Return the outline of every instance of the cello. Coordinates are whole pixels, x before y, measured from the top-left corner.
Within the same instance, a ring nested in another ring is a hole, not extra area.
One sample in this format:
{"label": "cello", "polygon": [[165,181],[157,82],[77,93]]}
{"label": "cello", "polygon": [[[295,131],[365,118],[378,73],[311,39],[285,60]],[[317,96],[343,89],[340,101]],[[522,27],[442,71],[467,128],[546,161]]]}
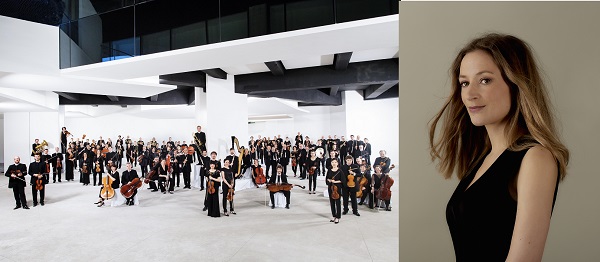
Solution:
{"label": "cello", "polygon": [[130,198],[133,194],[135,189],[140,188],[142,185],[142,181],[138,178],[137,177],[125,185],[122,186],[120,190],[121,194],[126,198]]}
{"label": "cello", "polygon": [[115,193],[114,189],[112,188],[112,184],[114,180],[110,175],[108,175],[102,178],[102,182],[103,186],[101,190],[100,195],[103,200],[107,200],[113,198]]}
{"label": "cello", "polygon": [[266,177],[263,172],[262,168],[259,166],[258,166],[254,168],[255,178],[255,182],[257,185],[261,185],[266,183]]}
{"label": "cello", "polygon": [[[377,194],[377,199],[386,200],[386,201],[391,199],[391,189],[390,189],[394,182],[394,180],[390,177],[389,174],[384,177],[385,181],[382,181],[381,187],[378,189]],[[389,170],[391,171],[395,166],[391,165]]]}

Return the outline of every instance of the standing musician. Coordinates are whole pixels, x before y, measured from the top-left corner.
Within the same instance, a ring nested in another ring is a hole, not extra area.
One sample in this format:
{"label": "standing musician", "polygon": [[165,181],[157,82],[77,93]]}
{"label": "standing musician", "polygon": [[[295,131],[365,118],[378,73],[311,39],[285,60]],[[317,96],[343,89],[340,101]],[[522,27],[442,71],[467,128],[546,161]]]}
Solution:
{"label": "standing musician", "polygon": [[96,150],[96,155],[94,156],[93,163],[94,163],[93,168],[91,165],[93,176],[93,186],[94,186],[98,185],[99,187],[102,183],[102,175],[104,172],[104,158],[102,154],[101,150]]}
{"label": "standing musician", "polygon": [[266,148],[264,151],[264,162],[266,169],[265,176],[266,174],[267,179],[269,179],[269,170],[272,164],[271,161],[273,157],[273,153],[271,149],[271,145],[269,144],[267,144]]}
{"label": "standing musician", "polygon": [[390,157],[389,159],[386,155],[386,151],[384,150],[380,150],[379,152],[380,156],[375,159],[374,165],[379,165],[381,168],[382,169],[382,173],[389,173],[389,170],[391,162]]}
{"label": "standing musician", "polygon": [[[210,162],[210,158],[207,155],[207,151],[203,150],[201,156],[198,161],[199,169],[200,191],[203,191],[205,183],[204,182],[204,178],[209,167]],[[195,185],[197,185],[197,182],[195,182]]]}
{"label": "standing musician", "polygon": [[342,189],[344,210],[343,210],[342,214],[345,215],[349,212],[348,205],[348,198],[350,198],[353,214],[357,216],[360,216],[357,209],[357,205],[356,194],[357,189],[356,182],[354,186],[349,186],[349,182],[351,183],[355,181],[349,181],[348,178],[349,175],[355,175],[358,169],[358,165],[353,164],[353,157],[349,155],[345,157],[346,164],[341,167],[342,171],[342,175],[341,179],[343,183]]}
{"label": "standing musician", "polygon": [[364,149],[366,153],[365,154],[366,163],[369,165],[371,165],[370,157],[372,152],[371,149],[371,144],[370,144],[368,139],[366,138],[364,138]]}
{"label": "standing musician", "polygon": [[74,179],[74,167],[76,162],[75,161],[75,153],[74,155],[73,150],[71,147],[67,149],[67,151],[65,165],[65,177],[66,181],[73,181]]}
{"label": "standing musician", "polygon": [[129,134],[125,140],[125,149],[127,161],[127,163],[132,163],[132,165],[135,165],[136,163],[135,153],[138,151],[134,149],[132,139],[131,141]]}
{"label": "standing musician", "polygon": [[364,144],[359,144],[358,147],[359,148],[355,150],[353,156],[355,159],[355,160],[357,159],[366,157],[367,153],[364,149]]}
{"label": "standing musician", "polygon": [[280,163],[283,169],[283,174],[287,176],[287,167],[289,163],[290,159],[290,153],[288,145],[284,143],[280,152]]}
{"label": "standing musician", "polygon": [[148,167],[150,163],[149,163],[152,158],[150,158],[150,153],[147,149],[146,146],[143,145],[142,147],[142,151],[138,153],[138,161],[140,165],[142,174],[142,177],[146,177],[145,176],[148,172]]}
{"label": "standing musician", "polygon": [[[127,162],[126,166],[127,170],[123,172],[122,176],[121,177],[121,184],[122,186],[126,185],[132,181],[134,179],[139,177],[137,174],[136,170],[132,170],[132,164]],[[137,187],[133,187],[133,193],[130,198],[126,198],[126,205],[132,206],[134,203],[133,199],[137,194]]]}
{"label": "standing musician", "polygon": [[183,150],[183,154],[180,157],[178,161],[181,165],[181,170],[183,174],[184,186],[184,188],[191,189],[191,180],[190,176],[191,172],[191,163],[193,162],[193,158],[192,155],[188,154],[188,150],[187,148]]}
{"label": "standing musician", "polygon": [[315,150],[318,150],[320,147],[321,149],[321,153],[316,157],[319,157],[320,161],[321,168],[319,169],[324,171],[323,172],[319,172],[319,175],[321,175],[325,176],[325,174],[324,170],[326,170],[325,167],[325,153],[326,147],[324,144],[326,140],[324,138],[322,139],[317,140],[317,144]]}
{"label": "standing musician", "polygon": [[277,170],[276,170],[279,163],[280,158],[279,153],[276,146],[272,146],[271,149],[271,154],[270,165],[272,169],[272,175],[275,175]]}
{"label": "standing musician", "polygon": [[53,175],[53,183],[55,183],[58,175],[58,182],[61,182],[62,162],[63,158],[63,154],[59,151],[59,147],[55,147],[55,153],[53,153],[51,159],[52,159]]}
{"label": "standing musician", "polygon": [[223,163],[224,167],[221,170],[222,190],[223,194],[222,199],[222,203],[225,216],[229,216],[227,209],[227,202],[229,202],[230,208],[230,214],[236,214],[234,210],[233,198],[235,187],[235,177],[234,172],[230,168],[230,163],[228,159],[225,159]]}
{"label": "standing musician", "polygon": [[233,173],[237,176],[237,172],[239,164],[239,160],[238,156],[235,155],[235,151],[234,148],[230,148],[230,155],[228,155],[225,159],[225,160],[229,160],[231,169]]}
{"label": "standing musician", "polygon": [[[328,170],[326,177],[326,183],[328,186],[328,193],[329,197],[332,216],[331,222],[339,223],[339,219],[341,218],[341,209],[340,196],[342,192],[341,188],[343,187],[341,177],[343,176],[343,172],[338,168],[339,162],[338,164],[338,159],[334,158],[331,162],[332,168]],[[336,194],[337,198],[334,196]]]}
{"label": "standing musician", "polygon": [[302,136],[300,132],[298,132],[298,133],[295,137],[295,145],[298,146],[299,144],[303,144],[303,140]]}
{"label": "standing musician", "polygon": [[350,139],[348,141],[346,145],[347,149],[347,151],[348,155],[353,156],[357,145],[355,140],[354,135],[350,135]]}
{"label": "standing musician", "polygon": [[49,150],[47,148],[43,150],[43,154],[40,157],[40,161],[44,163],[45,163],[45,168],[42,173],[45,177],[45,181],[49,182],[49,173],[51,172],[50,168],[51,164],[51,159],[50,161],[51,155],[49,154]]}
{"label": "standing musician", "polygon": [[141,137],[140,137],[138,141],[137,142],[137,154],[139,155],[143,153],[143,152],[147,150],[143,147],[145,146],[144,142]]}
{"label": "standing musician", "polygon": [[305,149],[303,144],[299,144],[298,149],[298,159],[297,164],[299,165],[300,171],[300,180],[302,180],[306,178],[306,174],[305,163],[307,159],[307,150]]}
{"label": "standing musician", "polygon": [[348,141],[345,140],[345,136],[341,136],[341,139],[337,147],[339,148],[340,152],[340,158],[345,158],[348,153],[348,146],[347,148]]}
{"label": "standing musician", "polygon": [[37,153],[37,148],[40,144],[39,141],[40,140],[36,138],[34,141],[34,143],[32,145],[32,151],[31,155],[32,157],[36,155],[35,154]]}
{"label": "standing musician", "polygon": [[61,146],[61,152],[62,154],[66,154],[67,146],[68,148],[67,140],[67,136],[71,135],[70,132],[67,131],[66,127],[62,127],[62,130],[60,134]]}
{"label": "standing musician", "polygon": [[217,155],[216,151],[212,151],[211,154],[210,164],[211,163],[215,162],[215,167],[217,170],[221,170],[221,164],[220,159],[217,159]]}
{"label": "standing musician", "polygon": [[168,153],[171,157],[170,156],[171,164],[170,163],[171,171],[171,175],[176,186],[179,187],[180,183],[181,163],[183,162],[179,160],[179,159],[181,155],[180,152],[180,147],[174,148],[170,146],[170,142],[169,141],[167,148]]}
{"label": "standing musician", "polygon": [[202,157],[201,156],[201,152],[207,150],[206,147],[206,137],[205,133],[201,131],[202,126],[198,125],[197,127],[197,131],[194,135],[193,147],[194,147],[197,157],[198,158]]}
{"label": "standing musician", "polygon": [[13,189],[14,198],[16,202],[15,210],[21,208],[28,209],[26,197],[25,193],[26,181],[24,177],[27,173],[27,168],[25,164],[20,163],[20,157],[15,155],[14,160],[14,164],[10,165],[6,171],[4,176],[9,177],[8,187]]}
{"label": "standing musician", "polygon": [[[110,168],[111,169],[107,174],[106,179],[108,179],[108,181],[112,180],[112,182],[110,186],[113,190],[115,190],[119,188],[120,180],[119,173],[118,173],[116,165],[111,165]],[[99,193],[99,200],[95,203],[93,204],[97,204],[97,207],[102,207],[104,204],[104,199],[101,194],[104,187],[104,186],[101,182],[101,187]]]}
{"label": "standing musician", "polygon": [[[276,174],[275,174],[270,178],[269,183],[270,184],[274,184],[279,185],[284,184],[288,184],[287,177],[283,172],[283,168],[281,165],[277,165],[276,170]],[[271,208],[274,209],[275,207],[274,194],[278,192],[282,192],[286,198],[286,204],[285,208],[289,210],[290,200],[290,190],[281,190],[276,192],[270,191],[270,195],[271,203],[272,203]]]}
{"label": "standing musician", "polygon": [[91,170],[93,167],[93,158],[92,156],[88,156],[88,152],[84,151],[82,161],[81,173],[81,177],[80,182],[85,186],[89,185],[90,181],[90,176]]}
{"label": "standing musician", "polygon": [[47,182],[44,177],[43,173],[46,169],[46,164],[40,161],[40,154],[34,155],[35,161],[30,163],[29,168],[28,174],[31,176],[30,183],[32,186],[33,204],[34,208],[38,203],[37,192],[40,191],[40,203],[43,207],[44,203],[45,193],[45,185]]}
{"label": "standing musician", "polygon": [[336,159],[339,164],[340,162],[340,160],[337,155],[337,151],[329,151],[329,157],[326,161],[326,171],[323,172],[326,172],[332,168],[331,161],[334,159]]}
{"label": "standing musician", "polygon": [[316,156],[316,152],[313,150],[310,151],[310,156],[306,161],[306,169],[309,175],[309,194],[316,194],[315,189],[316,191],[316,186],[317,176],[320,172],[320,165],[321,161],[319,157]]}
{"label": "standing musician", "polygon": [[[208,216],[215,217],[220,217],[219,198],[219,187],[222,181],[221,176],[221,172],[216,169],[215,162],[211,162],[208,169],[206,174],[207,178],[207,190],[205,196],[204,207],[203,211],[208,210]],[[206,150],[203,151],[206,152]]]}
{"label": "standing musician", "polygon": [[115,146],[117,155],[116,154],[116,159],[114,160],[113,161],[118,168],[122,168],[121,167],[123,156],[123,150],[124,152],[123,144],[123,140],[119,137]]}
{"label": "standing musician", "polygon": [[291,162],[292,160],[291,166],[292,164],[292,170],[294,174],[294,178],[295,177],[297,176],[298,162],[298,155],[297,146],[294,145],[290,154]]}

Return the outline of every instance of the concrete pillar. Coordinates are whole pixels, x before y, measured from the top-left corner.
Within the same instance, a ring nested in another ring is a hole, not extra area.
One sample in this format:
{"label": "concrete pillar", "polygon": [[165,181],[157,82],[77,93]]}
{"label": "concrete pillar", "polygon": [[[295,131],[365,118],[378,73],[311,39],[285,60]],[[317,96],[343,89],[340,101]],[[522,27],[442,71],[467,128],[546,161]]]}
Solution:
{"label": "concrete pillar", "polygon": [[246,146],[248,139],[248,115],[247,94],[236,94],[235,89],[234,76],[228,74],[228,78],[224,80],[207,76],[206,83],[206,104],[207,118],[206,127],[203,126],[203,130],[206,134],[207,138],[207,150],[210,154],[211,151],[216,151],[220,160],[224,159],[229,153],[229,148],[232,147],[231,140],[232,134],[238,138],[240,146]]}
{"label": "concrete pillar", "polygon": [[197,87],[195,87],[195,117],[196,125],[206,126],[207,122],[207,93],[203,91],[203,88]]}

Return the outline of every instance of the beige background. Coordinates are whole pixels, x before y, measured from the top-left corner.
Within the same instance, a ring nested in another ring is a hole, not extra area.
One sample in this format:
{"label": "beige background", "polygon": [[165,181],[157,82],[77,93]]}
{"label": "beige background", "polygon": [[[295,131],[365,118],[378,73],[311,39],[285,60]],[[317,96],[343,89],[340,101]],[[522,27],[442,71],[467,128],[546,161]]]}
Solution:
{"label": "beige background", "polygon": [[448,68],[459,49],[471,39],[483,33],[492,31],[517,35],[532,46],[547,80],[550,96],[555,108],[562,133],[563,140],[571,151],[571,160],[566,178],[560,186],[545,250],[544,261],[600,261],[600,177],[597,165],[600,161],[600,107],[600,3],[583,2],[401,2],[400,7],[400,179],[400,255],[402,261],[454,261],[453,247],[445,219],[445,206],[458,182],[457,179],[444,180],[430,160],[428,148],[428,122],[441,106],[449,91]]}

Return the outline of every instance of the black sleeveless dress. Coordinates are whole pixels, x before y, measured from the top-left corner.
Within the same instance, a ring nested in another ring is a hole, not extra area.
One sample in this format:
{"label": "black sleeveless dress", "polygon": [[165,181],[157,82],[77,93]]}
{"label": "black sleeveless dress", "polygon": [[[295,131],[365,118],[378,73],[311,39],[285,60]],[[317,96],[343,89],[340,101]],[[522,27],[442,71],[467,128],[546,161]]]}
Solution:
{"label": "black sleeveless dress", "polygon": [[[510,196],[509,187],[513,182],[519,171],[522,160],[527,150],[515,152],[507,149],[495,161],[482,176],[467,189],[468,185],[473,181],[475,174],[482,164],[482,159],[468,175],[461,180],[448,203],[446,211],[446,217],[454,246],[456,261],[505,261],[509,251],[517,212],[517,202]],[[558,187],[558,175],[554,195],[553,208]]]}

